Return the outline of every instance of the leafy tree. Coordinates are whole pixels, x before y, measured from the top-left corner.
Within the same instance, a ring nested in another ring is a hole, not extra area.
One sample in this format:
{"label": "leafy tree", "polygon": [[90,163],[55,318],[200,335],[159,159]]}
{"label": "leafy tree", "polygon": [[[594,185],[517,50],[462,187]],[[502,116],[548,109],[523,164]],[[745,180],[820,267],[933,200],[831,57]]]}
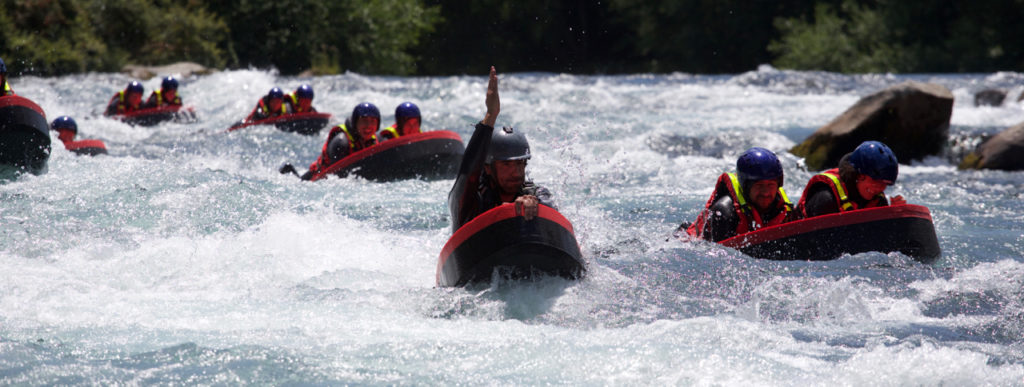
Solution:
{"label": "leafy tree", "polygon": [[440,21],[438,8],[426,6],[417,0],[370,0],[366,1],[351,1],[329,2],[329,9],[337,22],[330,25],[326,39],[327,46],[319,48],[318,55],[337,55],[337,64],[341,68],[367,74],[385,74],[404,75],[416,73],[417,58],[412,52],[414,47],[419,44],[421,36],[432,31],[436,23]]}
{"label": "leafy tree", "polygon": [[[0,51],[12,72],[48,75],[95,70],[114,70],[121,59],[112,56],[103,40],[93,32],[93,28],[78,2],[71,0],[64,0],[49,2],[29,2],[9,0],[2,0],[0,4],[0,29]],[[20,66],[10,66],[17,62]]]}
{"label": "leafy tree", "polygon": [[147,30],[145,34],[146,40],[136,51],[135,60],[150,64],[156,64],[180,61],[192,61],[211,67],[223,67],[231,55],[227,25],[222,19],[207,11],[201,2],[193,0],[184,3],[168,0],[156,0],[157,6],[147,8],[143,15]]}
{"label": "leafy tree", "polygon": [[952,0],[924,0],[911,2],[887,0],[878,0],[868,7],[851,0],[846,0],[838,10],[827,4],[816,5],[813,20],[794,18],[779,18],[775,22],[782,35],[768,46],[769,50],[778,56],[773,63],[778,67],[808,70],[813,69],[846,72],[949,72],[1019,70],[1024,69],[1024,53],[1006,48],[1020,46],[1020,34],[1013,34],[1024,15],[1024,0],[978,0],[970,4]]}
{"label": "leafy tree", "polygon": [[885,23],[883,15],[872,9],[861,6],[851,0],[846,0],[838,12],[829,4],[820,4],[815,7],[813,22],[795,19],[777,19],[776,26],[782,33],[780,40],[769,43],[768,50],[778,55],[774,63],[778,68],[811,69],[844,72],[895,72],[914,67],[913,57],[907,54],[907,48],[892,39],[893,33]]}

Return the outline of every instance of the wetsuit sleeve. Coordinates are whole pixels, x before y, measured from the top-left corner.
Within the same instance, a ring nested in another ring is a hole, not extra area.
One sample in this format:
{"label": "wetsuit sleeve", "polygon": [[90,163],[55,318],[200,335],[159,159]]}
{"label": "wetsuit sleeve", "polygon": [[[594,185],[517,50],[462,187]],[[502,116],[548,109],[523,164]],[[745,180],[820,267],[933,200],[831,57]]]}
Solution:
{"label": "wetsuit sleeve", "polygon": [[538,186],[535,195],[538,199],[539,203],[557,210],[557,207],[554,198],[553,194],[546,187]]}
{"label": "wetsuit sleeve", "polygon": [[112,115],[117,114],[117,111],[118,99],[116,94],[113,98],[111,98],[106,109],[105,114],[105,115],[109,116]]}
{"label": "wetsuit sleeve", "polygon": [[453,232],[478,214],[480,203],[475,191],[479,185],[494,128],[481,122],[476,124],[474,131],[466,147],[459,171],[448,197]]}
{"label": "wetsuit sleeve", "polygon": [[709,210],[703,232],[703,238],[714,242],[718,242],[729,238],[735,236],[739,221],[732,199],[728,196],[723,196],[713,203]]}
{"label": "wetsuit sleeve", "polygon": [[827,187],[820,187],[818,188],[811,188],[816,190],[808,194],[804,210],[808,218],[828,214],[839,212],[837,201],[831,190]]}

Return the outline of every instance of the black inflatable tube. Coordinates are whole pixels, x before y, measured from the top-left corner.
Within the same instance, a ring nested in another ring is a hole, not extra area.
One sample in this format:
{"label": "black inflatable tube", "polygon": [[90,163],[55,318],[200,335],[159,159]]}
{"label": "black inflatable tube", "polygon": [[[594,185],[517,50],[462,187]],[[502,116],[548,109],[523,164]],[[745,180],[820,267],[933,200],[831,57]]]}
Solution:
{"label": "black inflatable tube", "polygon": [[391,181],[420,178],[428,180],[449,179],[454,177],[464,152],[465,148],[458,134],[448,131],[433,131],[404,136],[380,143],[347,156],[312,177],[311,180],[317,180],[333,174],[343,178],[352,173],[369,180],[382,181]]}
{"label": "black inflatable tube", "polygon": [[874,251],[886,253],[898,251],[920,262],[929,264],[938,259],[941,253],[929,210],[922,205],[901,205],[880,207],[830,214],[769,227],[721,241],[722,245],[735,248],[752,257],[777,260],[831,260],[843,255]]}
{"label": "black inflatable tube", "polygon": [[37,174],[44,170],[50,154],[51,146],[48,124],[41,108],[33,102],[20,96],[5,96],[0,98],[0,163],[26,169],[32,173]]}
{"label": "black inflatable tube", "polygon": [[541,205],[537,218],[528,221],[516,214],[512,204],[505,204],[482,214],[464,225],[452,235],[439,256],[436,278],[438,286],[463,286],[470,283],[487,282],[496,270],[512,279],[530,278],[536,275],[558,276],[569,279],[580,279],[586,272],[581,253],[570,223],[554,209]]}

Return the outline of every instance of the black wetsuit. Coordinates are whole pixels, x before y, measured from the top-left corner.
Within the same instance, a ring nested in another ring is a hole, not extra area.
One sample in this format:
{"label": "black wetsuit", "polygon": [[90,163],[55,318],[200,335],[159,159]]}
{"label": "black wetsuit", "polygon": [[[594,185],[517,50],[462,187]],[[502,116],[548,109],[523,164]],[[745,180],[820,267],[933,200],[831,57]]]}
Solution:
{"label": "black wetsuit", "polygon": [[[484,166],[490,145],[490,141],[494,128],[482,123],[476,124],[474,132],[466,147],[459,171],[454,184],[449,194],[449,205],[452,223],[452,232],[456,231],[464,224],[486,211],[502,204],[498,190],[492,184],[484,171]],[[526,181],[516,196],[531,195],[537,196],[539,203],[550,207],[554,207],[551,193],[546,188],[534,185],[531,181]]]}

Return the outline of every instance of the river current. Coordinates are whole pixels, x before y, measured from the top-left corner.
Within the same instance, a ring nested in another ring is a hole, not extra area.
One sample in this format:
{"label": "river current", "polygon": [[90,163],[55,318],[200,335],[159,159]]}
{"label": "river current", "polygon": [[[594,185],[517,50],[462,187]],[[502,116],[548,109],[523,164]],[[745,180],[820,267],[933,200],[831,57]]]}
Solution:
{"label": "river current", "polygon": [[[1024,172],[957,171],[955,156],[945,155],[901,165],[899,181],[887,192],[931,208],[943,256],[928,266],[900,254],[864,253],[824,262],[758,260],[708,242],[681,242],[669,236],[678,223],[695,219],[720,173],[733,170],[736,157],[751,145],[778,151],[786,172],[785,187],[794,201],[811,175],[787,150],[863,97],[907,79],[942,84],[955,94],[950,135],[970,137],[994,133],[1024,121],[1023,74],[916,75],[854,74],[779,71],[769,67],[731,76],[667,75],[580,76],[542,73],[500,74],[502,111],[497,123],[525,131],[534,150],[527,174],[552,191],[560,211],[573,223],[589,272],[580,282],[549,278],[466,288],[435,288],[437,256],[450,234],[446,199],[452,180],[378,183],[355,178],[306,182],[275,171],[283,161],[304,168],[317,157],[327,132],[308,137],[259,126],[226,133],[273,85],[289,91],[306,82],[315,88],[314,106],[341,121],[359,101],[377,103],[387,126],[395,106],[406,100],[419,104],[426,130],[452,129],[466,141],[483,114],[487,68],[472,76],[401,78],[350,74],[296,79],[253,69],[182,78],[179,93],[197,111],[198,123],[134,127],[100,116],[109,97],[132,80],[118,73],[12,78],[13,89],[43,107],[49,120],[68,114],[79,122],[79,139],[103,139],[110,155],[80,158],[64,150],[56,137],[46,173],[0,180],[0,384],[173,384],[542,385],[1024,385]],[[987,87],[1010,90],[1002,107],[974,107],[972,94]],[[160,84],[156,78],[144,81],[147,94]]]}

